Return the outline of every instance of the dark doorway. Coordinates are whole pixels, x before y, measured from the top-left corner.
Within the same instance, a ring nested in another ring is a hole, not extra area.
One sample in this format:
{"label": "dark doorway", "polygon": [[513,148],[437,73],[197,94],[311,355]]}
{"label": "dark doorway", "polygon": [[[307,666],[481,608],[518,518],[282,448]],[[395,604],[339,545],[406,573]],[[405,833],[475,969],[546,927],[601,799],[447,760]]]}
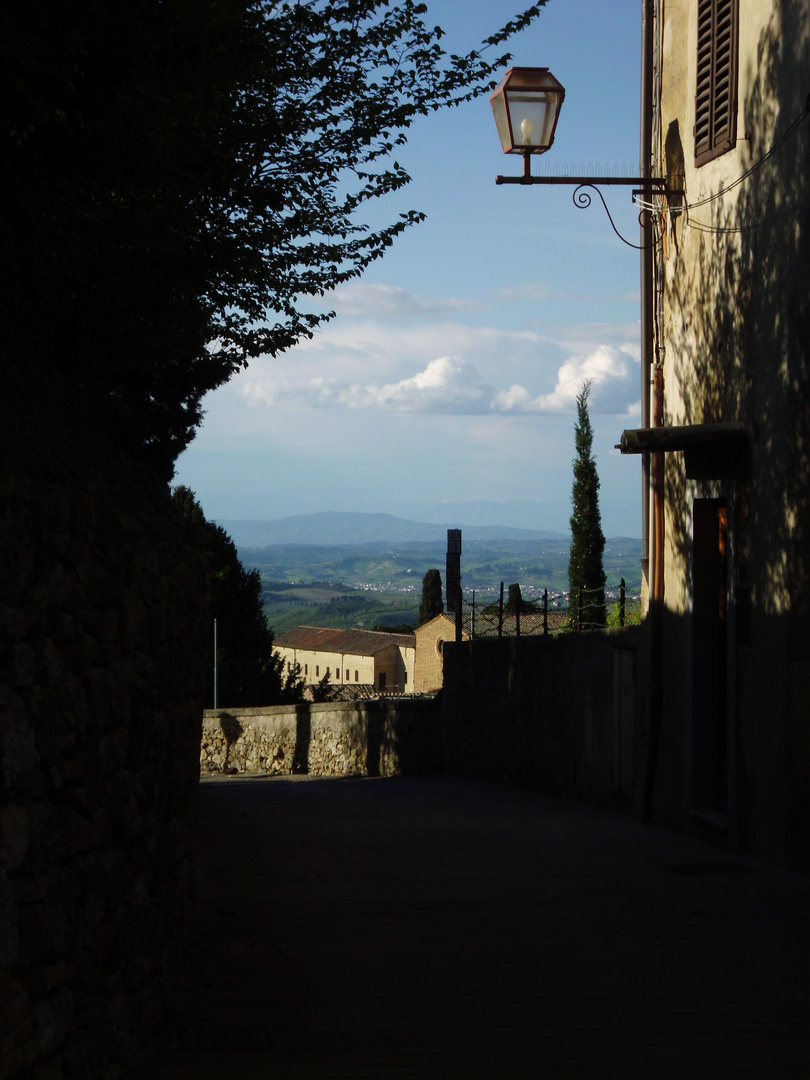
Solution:
{"label": "dark doorway", "polygon": [[728,812],[727,614],[728,513],[725,501],[716,499],[695,499],[693,506],[694,555],[693,560],[693,699],[692,722],[692,809],[722,815]]}

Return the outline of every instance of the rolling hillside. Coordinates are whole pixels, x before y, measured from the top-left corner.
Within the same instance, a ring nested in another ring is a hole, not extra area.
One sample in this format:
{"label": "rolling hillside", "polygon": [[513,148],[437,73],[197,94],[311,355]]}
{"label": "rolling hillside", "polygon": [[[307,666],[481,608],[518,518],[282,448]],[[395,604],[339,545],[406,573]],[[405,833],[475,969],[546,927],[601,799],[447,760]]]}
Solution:
{"label": "rolling hillside", "polygon": [[[382,515],[324,513],[272,522],[230,523],[243,565],[260,570],[268,620],[277,632],[302,623],[365,628],[416,622],[423,576],[429,568],[439,568],[444,579],[446,551],[446,528]],[[520,583],[525,599],[540,598],[545,588],[552,595],[567,591],[569,538],[525,530],[484,526],[463,528],[462,585],[467,602],[475,589],[477,604],[496,601],[500,584]],[[604,562],[609,590],[625,579],[629,597],[638,592],[641,581],[641,540],[616,537],[606,543]],[[340,542],[318,542],[325,533],[343,538]],[[246,544],[247,538],[267,541],[260,544]],[[413,539],[414,535],[427,535],[430,539]],[[376,540],[363,539],[376,533]],[[294,535],[298,540],[281,540]]]}

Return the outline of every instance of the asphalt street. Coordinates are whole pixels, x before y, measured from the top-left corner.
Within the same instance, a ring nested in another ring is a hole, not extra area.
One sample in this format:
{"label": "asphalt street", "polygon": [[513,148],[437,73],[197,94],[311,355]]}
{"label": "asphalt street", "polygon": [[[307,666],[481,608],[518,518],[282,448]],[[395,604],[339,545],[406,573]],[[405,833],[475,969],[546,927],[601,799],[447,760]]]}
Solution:
{"label": "asphalt street", "polygon": [[207,1080],[215,1078],[313,1080],[560,1078],[810,1078],[810,879],[741,856],[729,855],[617,813],[514,788],[443,778],[333,779],[230,777],[203,781],[198,842],[197,926],[185,973],[171,994],[171,1014],[141,1056],[132,1080]]}

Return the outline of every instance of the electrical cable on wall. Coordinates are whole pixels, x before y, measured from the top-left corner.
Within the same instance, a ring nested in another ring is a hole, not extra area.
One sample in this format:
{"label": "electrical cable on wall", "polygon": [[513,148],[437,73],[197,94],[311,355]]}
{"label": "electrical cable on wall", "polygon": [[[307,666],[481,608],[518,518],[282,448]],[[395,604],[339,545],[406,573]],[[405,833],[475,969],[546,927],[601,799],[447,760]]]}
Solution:
{"label": "electrical cable on wall", "polygon": [[810,113],[810,94],[804,107],[799,115],[763,156],[732,183],[718,192],[699,200],[676,207],[669,207],[660,202],[644,201],[639,194],[634,194],[634,202],[642,212],[646,212],[656,217],[672,212],[685,213],[687,226],[703,232],[724,233],[736,233],[753,230],[781,217],[792,216],[794,209],[778,215],[771,215],[756,223],[734,227],[719,227],[691,220],[689,213],[690,210],[715,202],[740,185],[764,165],[796,131]]}

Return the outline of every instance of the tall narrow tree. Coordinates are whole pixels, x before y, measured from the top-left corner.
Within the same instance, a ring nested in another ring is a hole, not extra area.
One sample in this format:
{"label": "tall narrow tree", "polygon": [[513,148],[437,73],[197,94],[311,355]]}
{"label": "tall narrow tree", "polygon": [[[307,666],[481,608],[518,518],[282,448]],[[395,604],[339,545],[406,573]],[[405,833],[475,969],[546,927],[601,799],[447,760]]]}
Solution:
{"label": "tall narrow tree", "polygon": [[440,571],[434,568],[427,571],[423,579],[422,588],[422,598],[419,610],[418,627],[429,621],[444,611],[444,605],[442,595],[442,584]]}
{"label": "tall narrow tree", "polygon": [[606,626],[606,610],[604,590],[606,581],[603,565],[605,539],[602,531],[598,497],[600,482],[592,453],[593,433],[589,414],[588,403],[592,381],[587,380],[577,398],[577,422],[575,428],[575,440],[576,456],[573,462],[574,476],[572,492],[571,543],[569,562],[569,582],[572,617],[581,610],[581,622],[584,627]]}
{"label": "tall narrow tree", "polygon": [[519,583],[514,583],[509,585],[508,596],[504,612],[509,615],[514,615],[524,611],[524,601],[523,603],[521,588]]}

